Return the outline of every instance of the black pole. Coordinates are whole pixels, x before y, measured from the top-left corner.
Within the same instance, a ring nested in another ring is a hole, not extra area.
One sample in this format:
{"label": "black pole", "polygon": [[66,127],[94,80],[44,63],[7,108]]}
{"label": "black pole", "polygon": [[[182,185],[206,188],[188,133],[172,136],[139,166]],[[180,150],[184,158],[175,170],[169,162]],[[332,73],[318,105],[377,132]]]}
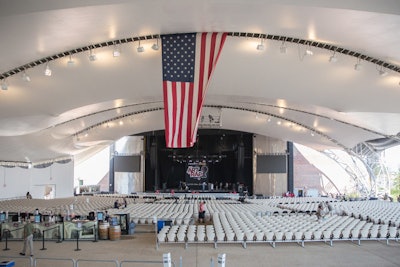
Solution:
{"label": "black pole", "polygon": [[39,250],[46,250],[48,249],[44,247],[45,240],[44,236],[45,230],[43,230],[42,233],[42,248]]}
{"label": "black pole", "polygon": [[57,242],[55,243],[61,243],[62,241],[61,233],[60,229],[60,225],[58,225],[58,234],[59,238]]}
{"label": "black pole", "polygon": [[98,242],[97,235],[96,225],[93,225],[94,231],[94,238],[95,238],[93,242]]}
{"label": "black pole", "polygon": [[79,249],[79,230],[77,230],[77,237],[76,242],[77,240],[77,249],[76,247],[75,251],[79,251],[82,249]]}
{"label": "black pole", "polygon": [[5,234],[6,237],[6,239],[5,248],[2,250],[7,251],[5,250],[10,250],[8,247],[8,236],[10,232],[8,229],[6,229],[2,232],[4,233],[5,232],[9,232]]}

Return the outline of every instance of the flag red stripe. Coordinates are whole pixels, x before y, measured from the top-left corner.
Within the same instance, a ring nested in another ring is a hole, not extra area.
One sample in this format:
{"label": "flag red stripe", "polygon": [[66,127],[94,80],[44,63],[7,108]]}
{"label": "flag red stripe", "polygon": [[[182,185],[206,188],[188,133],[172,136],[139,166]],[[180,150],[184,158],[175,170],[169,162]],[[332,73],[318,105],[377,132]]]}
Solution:
{"label": "flag red stripe", "polygon": [[193,109],[193,100],[194,88],[194,84],[192,83],[190,83],[189,88],[189,95],[188,97],[189,101],[188,105],[187,124],[187,130],[186,128],[187,134],[187,138],[186,145],[190,147],[192,144],[193,143],[192,136],[191,132],[193,128],[192,125],[192,121],[193,113],[192,115]]}
{"label": "flag red stripe", "polygon": [[[172,113],[173,118],[178,118],[177,115],[178,104],[177,95],[177,86],[176,82],[172,82],[173,102],[173,108]],[[177,125],[179,125],[179,120],[175,119],[173,121],[173,128],[174,132],[173,137],[173,143],[177,142],[176,141],[176,138],[177,130],[179,131],[179,128],[177,129]]]}
{"label": "flag red stripe", "polygon": [[[185,103],[186,83],[181,83],[180,86],[181,94],[180,103],[181,111],[180,109],[180,114],[178,122],[179,122],[178,133],[177,138],[177,142],[180,146],[182,143],[182,132],[188,130],[183,128],[183,123],[184,117],[183,119]],[[188,133],[184,132],[185,135]]]}
{"label": "flag red stripe", "polygon": [[209,80],[214,66],[214,57],[215,49],[216,39],[217,33],[213,33],[211,39],[210,49],[209,62],[209,66],[208,71],[207,80]]}
{"label": "flag red stripe", "polygon": [[201,36],[201,44],[200,53],[199,72],[199,83],[196,89],[197,91],[198,89],[197,109],[197,116],[201,115],[200,114],[201,106],[203,95],[203,85],[204,77],[205,59],[206,43],[207,37],[207,33],[202,33]]}
{"label": "flag red stripe", "polygon": [[[168,88],[167,81],[164,81],[163,84],[163,89],[164,105],[165,109],[164,113],[165,129],[165,136],[169,138],[166,140],[170,140],[169,136],[170,134],[169,128],[170,124],[170,120],[168,116],[168,110],[167,110],[169,106],[168,99]],[[165,144],[168,146],[169,146],[169,143]]]}

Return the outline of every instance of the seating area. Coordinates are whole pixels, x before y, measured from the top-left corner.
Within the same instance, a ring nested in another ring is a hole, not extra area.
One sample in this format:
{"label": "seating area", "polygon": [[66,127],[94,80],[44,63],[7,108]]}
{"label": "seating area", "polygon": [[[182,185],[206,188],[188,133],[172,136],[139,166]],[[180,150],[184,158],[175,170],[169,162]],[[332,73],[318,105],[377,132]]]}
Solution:
{"label": "seating area", "polygon": [[[211,220],[204,235],[204,225],[189,225],[189,229],[184,225],[163,228],[158,235],[159,244],[176,243],[185,243],[185,247],[191,243],[212,243],[215,247],[219,243],[239,243],[245,247],[249,243],[268,243],[275,247],[278,242],[295,242],[303,246],[307,242],[314,242],[319,241],[328,243],[332,246],[334,241],[342,241],[346,240],[355,241],[359,244],[364,240],[384,240],[388,242],[392,240],[399,242],[399,228],[394,219],[390,224],[388,220],[380,219],[376,221],[365,220],[369,213],[367,208],[361,214],[349,213],[349,207],[355,206],[359,207],[379,204],[380,208],[374,215],[391,213],[393,219],[400,214],[400,204],[379,201],[341,202],[325,198],[305,199],[289,202],[282,199],[249,200],[247,204],[238,204],[221,202],[212,200],[207,203],[206,208]],[[326,215],[322,221],[318,221],[315,213],[318,203],[330,201],[336,210],[345,211]],[[372,209],[369,216],[373,216],[374,209]],[[179,232],[179,238],[174,235]],[[184,232],[188,234],[184,238]]]}
{"label": "seating area", "polygon": [[[193,243],[212,244],[216,247],[219,243],[237,243],[245,247],[250,243],[267,243],[274,247],[280,242],[295,242],[303,246],[308,242],[322,241],[333,246],[333,242],[347,240],[359,242],[366,240],[373,240],[398,241],[399,237],[400,215],[400,204],[380,200],[340,202],[334,199],[326,198],[284,198],[262,199],[247,199],[243,202],[233,199],[218,199],[211,195],[194,197],[172,196],[157,197],[150,202],[147,193],[133,198],[122,195],[109,195],[81,196],[70,198],[50,200],[38,200],[15,199],[0,202],[0,211],[17,212],[27,211],[32,213],[37,207],[41,213],[88,215],[89,212],[107,210],[110,216],[123,213],[130,215],[130,220],[137,224],[152,225],[156,221],[169,221],[170,225],[165,225],[157,234],[157,245],[181,243],[187,246]],[[340,212],[328,213],[322,220],[318,220],[315,211],[319,202],[330,202],[336,211]],[[206,201],[205,208],[206,212],[205,223],[198,224],[198,213],[199,201]],[[124,198],[126,197],[128,206],[118,209],[113,208],[113,201]]]}

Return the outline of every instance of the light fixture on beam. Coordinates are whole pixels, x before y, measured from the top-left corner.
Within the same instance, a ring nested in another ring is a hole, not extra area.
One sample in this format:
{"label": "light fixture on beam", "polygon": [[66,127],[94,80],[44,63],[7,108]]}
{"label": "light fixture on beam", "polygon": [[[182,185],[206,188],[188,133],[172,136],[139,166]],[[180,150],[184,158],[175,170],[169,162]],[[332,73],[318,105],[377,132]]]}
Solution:
{"label": "light fixture on beam", "polygon": [[144,48],[145,47],[141,46],[140,39],[139,42],[137,49],[137,52],[140,53],[144,52]]}
{"label": "light fixture on beam", "polygon": [[89,60],[92,61],[96,61],[97,59],[97,57],[95,53],[93,53],[92,49],[90,49],[89,56]]}
{"label": "light fixture on beam", "polygon": [[1,89],[4,90],[8,90],[8,85],[6,80],[4,78],[1,83]]}
{"label": "light fixture on beam", "polygon": [[334,63],[335,63],[339,60],[338,59],[336,56],[336,50],[335,52],[334,50],[333,55],[330,56],[329,61],[329,62]]}
{"label": "light fixture on beam", "polygon": [[313,56],[313,51],[312,51],[310,46],[308,46],[305,51],[304,55],[307,56]]}
{"label": "light fixture on beam", "polygon": [[68,67],[69,66],[73,66],[75,62],[72,58],[72,57],[71,53],[69,56],[69,60],[67,62]]}
{"label": "light fixture on beam", "polygon": [[22,80],[26,82],[30,82],[31,80],[30,76],[26,73],[26,72],[25,70],[22,74]]}
{"label": "light fixture on beam", "polygon": [[159,45],[158,40],[160,39],[157,38],[156,44],[155,42],[152,46],[152,49],[156,51],[159,50]]}
{"label": "light fixture on beam", "polygon": [[49,63],[47,62],[44,72],[45,77],[46,76],[50,76],[49,77],[52,75],[52,71],[49,66]]}
{"label": "light fixture on beam", "polygon": [[354,66],[354,70],[359,71],[362,69],[362,66],[360,58],[359,59],[358,57],[357,62]]}
{"label": "light fixture on beam", "polygon": [[260,44],[257,45],[257,50],[261,51],[265,49],[263,42],[264,39],[262,37],[261,40]]}
{"label": "light fixture on beam", "polygon": [[381,66],[381,67],[378,71],[379,75],[383,77],[386,76],[387,76],[388,72],[384,69],[382,65]]}
{"label": "light fixture on beam", "polygon": [[114,57],[119,57],[120,55],[121,54],[119,45],[115,44],[114,43],[113,56]]}
{"label": "light fixture on beam", "polygon": [[280,47],[280,53],[285,54],[287,53],[287,47],[285,43],[285,41],[283,41]]}

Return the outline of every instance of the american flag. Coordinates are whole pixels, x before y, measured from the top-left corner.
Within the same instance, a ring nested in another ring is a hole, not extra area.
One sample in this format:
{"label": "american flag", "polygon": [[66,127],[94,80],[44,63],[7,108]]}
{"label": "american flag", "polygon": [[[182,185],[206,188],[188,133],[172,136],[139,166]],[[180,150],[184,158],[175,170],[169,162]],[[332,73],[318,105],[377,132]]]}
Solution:
{"label": "american flag", "polygon": [[162,35],[162,42],[163,89],[164,99],[164,108],[165,130],[166,146],[170,148],[179,148],[192,147],[196,141],[197,129],[205,94],[210,80],[223,46],[227,35],[226,33],[189,33],[185,34]]}

